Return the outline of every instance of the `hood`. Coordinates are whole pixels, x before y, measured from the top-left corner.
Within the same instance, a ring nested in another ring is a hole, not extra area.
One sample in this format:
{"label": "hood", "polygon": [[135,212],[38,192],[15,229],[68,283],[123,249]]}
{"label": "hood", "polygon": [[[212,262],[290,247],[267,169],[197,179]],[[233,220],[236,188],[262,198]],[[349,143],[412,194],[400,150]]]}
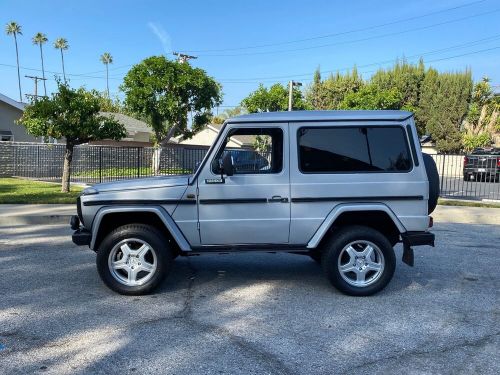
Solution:
{"label": "hood", "polygon": [[99,192],[131,190],[146,189],[166,187],[177,186],[188,186],[190,175],[180,175],[178,176],[161,176],[123,180],[97,184],[91,187]]}

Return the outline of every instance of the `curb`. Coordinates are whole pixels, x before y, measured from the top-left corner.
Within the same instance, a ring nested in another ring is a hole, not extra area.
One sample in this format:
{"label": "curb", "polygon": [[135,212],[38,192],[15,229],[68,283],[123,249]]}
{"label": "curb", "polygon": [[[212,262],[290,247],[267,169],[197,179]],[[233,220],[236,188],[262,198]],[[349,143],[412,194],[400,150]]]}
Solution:
{"label": "curb", "polygon": [[68,224],[69,228],[69,222],[72,215],[52,215],[48,216],[36,215],[15,215],[9,216],[0,217],[0,226],[28,225],[43,225],[64,224]]}

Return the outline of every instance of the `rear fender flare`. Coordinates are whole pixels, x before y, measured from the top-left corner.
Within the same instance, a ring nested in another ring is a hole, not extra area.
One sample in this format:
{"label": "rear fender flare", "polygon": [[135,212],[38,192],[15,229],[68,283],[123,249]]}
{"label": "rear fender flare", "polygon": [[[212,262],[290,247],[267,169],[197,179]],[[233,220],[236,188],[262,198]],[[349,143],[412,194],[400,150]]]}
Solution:
{"label": "rear fender flare", "polygon": [[316,248],[337,218],[343,213],[347,212],[366,211],[381,211],[387,214],[395,224],[400,233],[406,232],[406,229],[391,209],[386,205],[382,203],[365,204],[340,204],[334,207],[327,216],[308,243],[307,248]]}

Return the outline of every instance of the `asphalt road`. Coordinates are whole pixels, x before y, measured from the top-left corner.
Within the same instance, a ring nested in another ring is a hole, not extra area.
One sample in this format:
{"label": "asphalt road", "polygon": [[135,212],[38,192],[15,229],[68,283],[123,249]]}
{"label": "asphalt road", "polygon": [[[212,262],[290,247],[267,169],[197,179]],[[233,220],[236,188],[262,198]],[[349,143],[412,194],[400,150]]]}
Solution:
{"label": "asphalt road", "polygon": [[[500,342],[500,276],[498,269],[500,244],[500,225],[436,224],[437,247],[416,249],[416,268],[409,268],[399,261],[394,279],[384,291],[374,297],[358,298],[345,296],[333,289],[325,280],[319,266],[307,257],[288,254],[259,254],[215,255],[177,259],[173,272],[156,294],[142,297],[124,297],[113,293],[100,282],[95,267],[95,255],[87,249],[71,245],[67,226],[0,227],[0,373],[5,374],[46,373],[69,374],[91,373],[104,374],[383,374],[395,373],[416,374],[500,374],[499,352]],[[402,250],[397,247],[398,259]]]}
{"label": "asphalt road", "polygon": [[500,200],[500,182],[486,181],[487,182],[467,181],[463,181],[463,177],[460,176],[456,177],[442,177],[440,181],[441,185],[441,195],[444,197],[448,197],[462,199],[473,199],[478,200],[487,199]]}

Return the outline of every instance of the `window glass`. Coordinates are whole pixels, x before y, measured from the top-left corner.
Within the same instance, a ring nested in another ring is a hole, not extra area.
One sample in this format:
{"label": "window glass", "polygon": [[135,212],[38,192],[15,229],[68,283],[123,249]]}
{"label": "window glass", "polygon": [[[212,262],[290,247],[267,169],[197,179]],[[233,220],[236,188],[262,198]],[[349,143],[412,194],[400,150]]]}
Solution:
{"label": "window glass", "polygon": [[277,173],[281,172],[283,164],[283,133],[281,129],[277,128],[248,128],[247,127],[233,129],[229,132],[224,141],[223,146],[212,162],[212,171],[216,174],[220,174],[220,164],[225,155],[230,153],[233,158],[234,170],[234,174],[260,174]]}
{"label": "window glass", "polygon": [[401,127],[334,127],[330,128],[301,128],[298,133],[300,171],[308,173],[353,172],[394,172],[409,171],[411,167],[411,160],[404,131]]}

